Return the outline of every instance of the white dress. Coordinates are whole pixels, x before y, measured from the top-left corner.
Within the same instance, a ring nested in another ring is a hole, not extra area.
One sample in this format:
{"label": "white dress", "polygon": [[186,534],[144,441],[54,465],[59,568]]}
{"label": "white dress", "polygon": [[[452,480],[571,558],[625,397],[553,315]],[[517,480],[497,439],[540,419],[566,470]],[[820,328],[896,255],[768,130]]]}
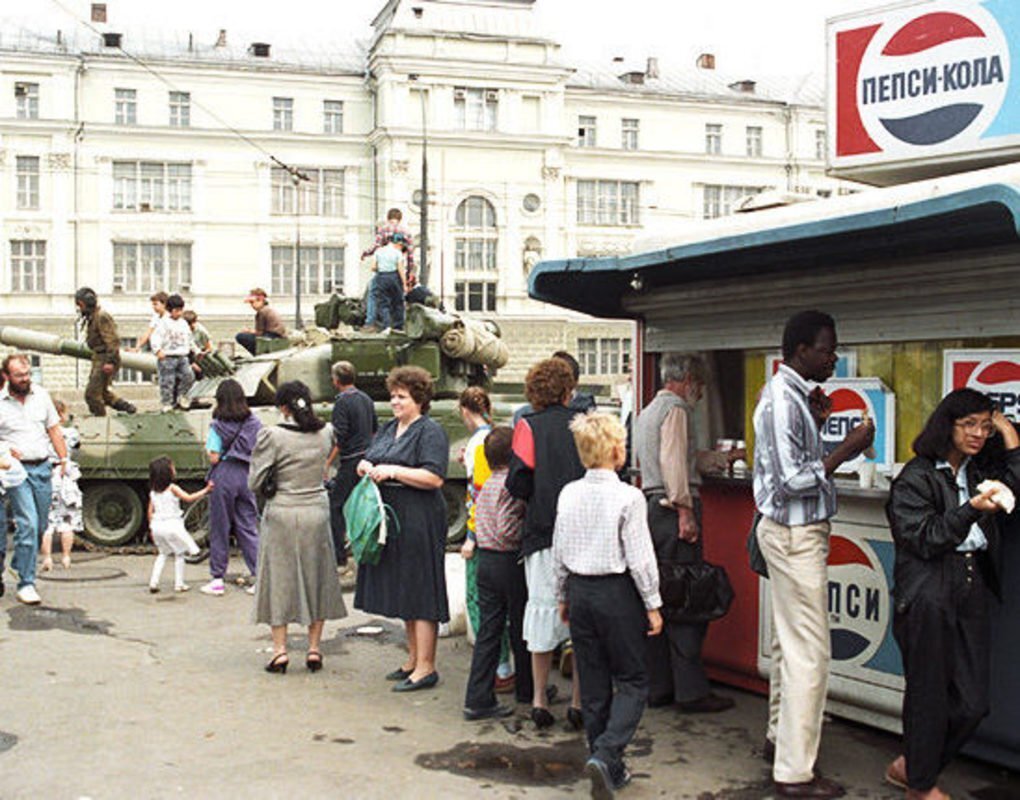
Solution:
{"label": "white dress", "polygon": [[162,492],[149,492],[153,510],[150,527],[154,542],[162,555],[170,555],[197,554],[200,549],[185,528],[179,500],[169,488]]}

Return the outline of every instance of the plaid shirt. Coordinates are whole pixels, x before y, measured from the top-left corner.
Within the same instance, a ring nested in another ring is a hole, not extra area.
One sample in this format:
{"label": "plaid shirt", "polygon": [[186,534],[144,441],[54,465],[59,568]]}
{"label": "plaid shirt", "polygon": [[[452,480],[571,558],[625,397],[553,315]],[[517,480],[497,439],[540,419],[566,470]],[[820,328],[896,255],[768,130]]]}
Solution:
{"label": "plaid shirt", "polygon": [[413,270],[414,266],[413,247],[413,237],[409,230],[401,223],[389,220],[377,229],[374,245],[362,253],[362,259],[371,256],[380,248],[388,244],[397,232],[404,236],[406,247],[405,252],[408,271]]}
{"label": "plaid shirt", "polygon": [[481,489],[476,501],[475,510],[475,537],[478,548],[503,552],[514,552],[520,549],[526,503],[511,496],[505,486],[508,470],[504,468],[492,473]]}
{"label": "plaid shirt", "polygon": [[647,521],[646,500],[640,490],[621,481],[614,471],[606,469],[589,469],[582,479],[567,484],[559,495],[552,549],[558,599],[566,601],[566,580],[570,574],[597,576],[630,573],[647,610],[661,607],[657,561]]}

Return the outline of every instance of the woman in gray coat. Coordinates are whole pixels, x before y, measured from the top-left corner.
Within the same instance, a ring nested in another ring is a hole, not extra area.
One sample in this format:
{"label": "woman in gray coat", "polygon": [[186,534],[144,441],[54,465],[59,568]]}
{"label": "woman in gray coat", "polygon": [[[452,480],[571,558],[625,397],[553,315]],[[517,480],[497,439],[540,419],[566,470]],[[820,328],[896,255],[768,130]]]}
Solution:
{"label": "woman in gray coat", "polygon": [[270,672],[285,673],[289,662],[287,651],[287,624],[294,623],[308,626],[307,669],[317,671],[323,667],[320,642],[325,619],[343,618],[346,614],[332,549],[328,498],[322,482],[323,467],[332,446],[332,428],[315,416],[308,388],[298,380],[281,384],[274,400],[284,419],[279,425],[260,429],[252,455],[249,484],[253,491],[260,492],[269,475],[275,471],[275,492],[266,502],[260,525],[260,548],[256,586],[255,621],[271,625],[274,655],[265,668]]}

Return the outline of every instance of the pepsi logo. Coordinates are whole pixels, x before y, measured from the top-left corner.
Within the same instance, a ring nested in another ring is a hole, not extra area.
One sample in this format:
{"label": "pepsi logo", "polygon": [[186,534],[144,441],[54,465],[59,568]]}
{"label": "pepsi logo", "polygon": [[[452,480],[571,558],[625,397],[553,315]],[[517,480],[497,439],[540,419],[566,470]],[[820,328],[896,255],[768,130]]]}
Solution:
{"label": "pepsi logo", "polygon": [[907,12],[891,19],[875,33],[863,55],[857,81],[857,100],[861,122],[872,140],[882,149],[909,147],[929,149],[940,145],[976,142],[998,114],[1007,94],[1010,66],[1008,41],[994,17],[978,5],[968,5],[965,13],[946,10],[915,16]]}
{"label": "pepsi logo", "polygon": [[875,410],[866,394],[849,388],[841,388],[835,390],[828,395],[831,402],[831,413],[824,423],[821,434],[824,443],[834,446],[840,443],[851,430],[862,423],[866,411],[871,419],[876,419]]}
{"label": "pepsi logo", "polygon": [[990,396],[1000,410],[1007,416],[1015,420],[1020,420],[1020,363],[1001,359],[987,359],[971,361],[959,361],[954,364],[954,388],[971,388]]}
{"label": "pepsi logo", "polygon": [[828,601],[832,657],[834,661],[864,664],[876,653],[884,638],[888,627],[890,602],[888,586],[884,572],[876,556],[867,545],[834,533],[830,539]]}

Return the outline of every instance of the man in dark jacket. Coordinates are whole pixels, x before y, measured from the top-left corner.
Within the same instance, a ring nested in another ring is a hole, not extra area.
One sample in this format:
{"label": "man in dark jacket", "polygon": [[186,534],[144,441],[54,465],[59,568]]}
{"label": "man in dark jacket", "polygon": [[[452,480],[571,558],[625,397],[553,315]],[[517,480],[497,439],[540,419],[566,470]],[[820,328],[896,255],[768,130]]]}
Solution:
{"label": "man in dark jacket", "polygon": [[346,566],[346,526],[343,514],[343,506],[358,481],[356,466],[366,450],[378,428],[378,421],[373,402],[369,396],[355,386],[356,372],[354,367],[349,361],[339,361],[331,367],[331,376],[334,387],[337,391],[331,418],[334,434],[334,446],[327,459],[326,466],[326,479],[334,460],[339,459],[336,476],[332,479],[329,492],[331,529],[337,566]]}
{"label": "man in dark jacket", "polygon": [[133,415],[137,410],[134,405],[116,395],[111,389],[114,375],[120,365],[120,342],[115,321],[110,314],[100,307],[95,292],[87,287],[82,287],[75,293],[75,302],[86,334],[86,343],[92,352],[92,365],[84,396],[90,412],[97,416],[106,416],[106,406]]}

